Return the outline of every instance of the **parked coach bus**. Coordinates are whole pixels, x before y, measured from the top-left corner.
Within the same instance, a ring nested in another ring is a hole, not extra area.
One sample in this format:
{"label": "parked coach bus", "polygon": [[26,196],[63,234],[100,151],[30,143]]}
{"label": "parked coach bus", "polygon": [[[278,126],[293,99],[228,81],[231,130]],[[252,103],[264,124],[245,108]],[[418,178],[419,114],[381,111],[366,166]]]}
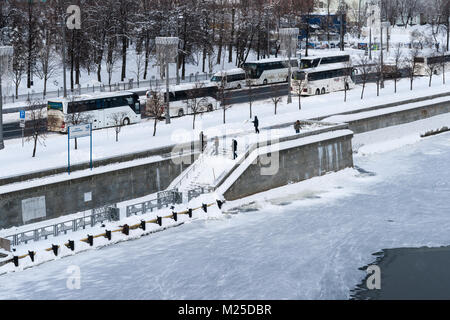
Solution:
{"label": "parked coach bus", "polygon": [[246,86],[246,75],[244,70],[240,68],[236,69],[227,70],[216,73],[211,79],[211,82],[215,83],[219,88],[223,85],[225,89],[240,89]]}
{"label": "parked coach bus", "polygon": [[74,119],[85,119],[86,122],[92,123],[93,129],[97,129],[114,126],[115,122],[114,116],[119,114],[123,125],[128,125],[134,123],[140,122],[141,118],[141,111],[139,98],[137,94],[128,92],[114,93],[102,94],[94,96],[86,95],[75,97],[72,99],[65,98],[59,99],[53,99],[48,101],[48,131],[66,133],[68,127]]}
{"label": "parked coach bus", "polygon": [[[253,85],[266,85],[271,83],[275,83],[286,82],[290,79],[288,77],[289,60],[285,58],[271,58],[269,59],[263,59],[258,61],[248,62],[243,65],[243,69],[247,72],[251,80]],[[298,61],[295,57],[295,59],[291,59],[291,66],[294,70],[298,68]]]}
{"label": "parked coach bus", "polygon": [[353,68],[349,67],[345,64],[334,64],[327,66],[325,65],[320,67],[307,69],[301,69],[294,72],[293,71],[291,91],[298,96],[300,90],[302,95],[319,95],[347,89],[348,90],[354,88],[355,84],[353,80]]}
{"label": "parked coach bus", "polygon": [[[206,112],[216,110],[219,105],[217,98],[218,87],[213,82],[203,82],[199,83],[191,83],[169,86],[169,103],[170,117],[181,117],[185,115],[193,113],[192,104],[195,103],[198,108],[195,112]],[[156,93],[160,95],[160,99],[166,101],[166,88],[159,88],[158,91],[152,90],[148,90],[146,95],[147,99],[146,112],[149,116],[153,116],[151,110],[152,96]],[[160,116],[164,117],[165,113]]]}

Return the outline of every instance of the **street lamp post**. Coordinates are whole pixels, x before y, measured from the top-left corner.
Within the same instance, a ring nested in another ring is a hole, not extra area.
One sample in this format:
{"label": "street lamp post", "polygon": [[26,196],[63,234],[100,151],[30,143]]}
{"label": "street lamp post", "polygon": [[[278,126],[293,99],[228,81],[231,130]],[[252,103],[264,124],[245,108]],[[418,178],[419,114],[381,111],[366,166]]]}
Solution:
{"label": "street lamp post", "polygon": [[169,64],[177,62],[178,51],[179,39],[178,37],[156,37],[155,40],[157,54],[157,58],[160,65],[164,65],[166,72],[166,95],[165,112],[166,124],[171,124],[170,115],[170,105],[169,74]]}
{"label": "street lamp post", "polygon": [[281,43],[281,49],[284,53],[284,54],[288,59],[288,99],[287,103],[289,104],[292,103],[291,82],[292,76],[292,72],[291,57],[296,55],[296,51],[298,43],[299,28],[281,28],[279,32]]}
{"label": "street lamp post", "polygon": [[0,150],[4,150],[3,131],[3,117],[2,110],[3,106],[2,85],[2,75],[7,73],[6,72],[10,66],[10,61],[14,51],[13,52],[13,47],[9,46],[4,46],[6,47],[0,47]]}

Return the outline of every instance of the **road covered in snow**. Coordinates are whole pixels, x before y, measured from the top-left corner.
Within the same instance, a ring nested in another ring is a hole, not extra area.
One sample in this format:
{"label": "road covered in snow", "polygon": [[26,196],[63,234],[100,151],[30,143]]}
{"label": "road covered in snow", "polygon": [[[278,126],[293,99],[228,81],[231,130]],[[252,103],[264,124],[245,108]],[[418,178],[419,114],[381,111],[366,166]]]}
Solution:
{"label": "road covered in snow", "polygon": [[[369,148],[355,157],[355,168],[277,189],[226,205],[224,217],[193,222],[139,239],[89,251],[0,277],[0,299],[349,299],[352,290],[366,275],[358,268],[375,262],[373,254],[383,249],[392,248],[448,245],[450,224],[448,196],[450,189],[449,175],[450,137],[448,133],[429,138],[382,153],[377,153]],[[73,270],[79,270],[80,287],[73,289]]]}

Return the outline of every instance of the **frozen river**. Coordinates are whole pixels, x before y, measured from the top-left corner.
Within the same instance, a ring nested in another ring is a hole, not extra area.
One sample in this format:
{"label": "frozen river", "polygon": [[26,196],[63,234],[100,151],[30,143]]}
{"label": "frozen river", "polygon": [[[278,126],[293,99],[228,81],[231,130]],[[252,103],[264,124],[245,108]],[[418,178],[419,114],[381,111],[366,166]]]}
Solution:
{"label": "frozen river", "polygon": [[[366,275],[357,269],[376,260],[372,253],[389,248],[450,245],[450,134],[443,134],[388,153],[356,158],[355,164],[361,168],[359,172],[351,170],[317,180],[314,185],[301,187],[296,195],[264,202],[260,201],[241,210],[238,214],[228,214],[219,220],[199,221],[136,240],[58,260],[22,272],[0,276],[0,298],[23,299],[349,299],[352,290]],[[68,266],[78,266],[81,271],[81,289],[69,290],[66,285]]]}

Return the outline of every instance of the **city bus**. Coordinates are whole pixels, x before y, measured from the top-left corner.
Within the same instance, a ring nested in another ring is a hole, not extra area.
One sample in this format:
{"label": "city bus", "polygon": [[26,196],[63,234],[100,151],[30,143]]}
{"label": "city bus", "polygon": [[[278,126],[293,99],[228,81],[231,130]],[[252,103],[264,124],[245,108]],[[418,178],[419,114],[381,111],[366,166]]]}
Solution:
{"label": "city bus", "polygon": [[[253,85],[266,85],[271,83],[275,83],[286,82],[289,80],[289,60],[286,58],[270,58],[268,59],[263,59],[258,61],[248,62],[243,65],[243,68],[248,75]],[[298,60],[294,57],[290,62],[292,68],[297,70],[298,66]]]}
{"label": "city bus", "polygon": [[313,56],[307,57],[303,57],[300,62],[300,69],[307,69],[314,68],[322,66],[342,63],[351,64],[351,58],[349,54],[343,53],[336,51],[332,52],[334,53],[330,53],[318,54]]}
{"label": "city bus", "polygon": [[[414,74],[418,76],[429,76],[432,69],[434,72],[434,74],[438,74],[442,73],[442,65],[444,65],[445,69],[449,71],[450,63],[450,53],[448,52],[443,54],[437,54],[429,56],[423,56],[415,57],[415,67]],[[432,66],[432,68],[429,67]]]}
{"label": "city bus", "polygon": [[326,65],[315,68],[297,70],[293,72],[291,89],[292,93],[298,95],[301,89],[301,95],[309,96],[312,95],[320,95],[337,91],[353,89],[355,85],[353,78],[354,73],[353,68],[344,63],[339,64]]}
{"label": "city bus", "polygon": [[[191,109],[192,101],[195,99],[199,109],[195,112],[207,112],[215,110],[220,106],[217,98],[218,90],[217,85],[212,82],[200,82],[198,83],[189,83],[177,85],[173,85],[169,87],[169,103],[170,117],[181,117],[188,114],[191,114],[195,111]],[[146,110],[146,115],[153,116],[151,111],[152,95],[159,92],[161,98],[166,102],[166,89],[161,87],[155,90],[148,90],[146,94],[147,99]],[[160,116],[165,117],[165,112]]]}
{"label": "city bus", "polygon": [[246,75],[244,70],[240,68],[236,68],[238,69],[234,69],[218,72],[211,78],[211,82],[215,83],[219,87],[223,86],[227,89],[240,89],[246,86]]}
{"label": "city bus", "polygon": [[86,95],[70,98],[50,99],[47,105],[48,131],[66,133],[68,128],[76,118],[80,122],[92,123],[93,129],[99,129],[109,127],[116,125],[115,115],[119,115],[123,125],[127,125],[140,122],[141,118],[141,111],[139,97],[136,93],[126,92],[112,93],[96,95]]}

